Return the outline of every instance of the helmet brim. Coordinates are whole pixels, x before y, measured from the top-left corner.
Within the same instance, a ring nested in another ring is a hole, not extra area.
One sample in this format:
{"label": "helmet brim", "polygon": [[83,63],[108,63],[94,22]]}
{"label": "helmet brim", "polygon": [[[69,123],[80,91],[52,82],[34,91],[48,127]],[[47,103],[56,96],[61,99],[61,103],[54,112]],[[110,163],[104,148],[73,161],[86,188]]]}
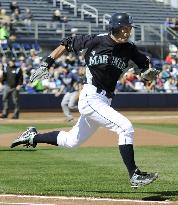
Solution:
{"label": "helmet brim", "polygon": [[132,28],[137,28],[139,27],[134,24],[127,24],[121,23],[123,24],[118,24],[112,25],[112,28],[115,29],[119,29],[120,27],[129,26],[134,27]]}

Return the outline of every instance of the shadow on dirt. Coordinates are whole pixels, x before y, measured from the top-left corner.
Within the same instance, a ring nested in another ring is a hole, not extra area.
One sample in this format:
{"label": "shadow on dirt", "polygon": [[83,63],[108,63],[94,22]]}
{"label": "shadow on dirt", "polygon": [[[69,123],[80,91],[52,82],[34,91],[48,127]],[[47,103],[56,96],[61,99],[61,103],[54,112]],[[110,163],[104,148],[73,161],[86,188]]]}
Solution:
{"label": "shadow on dirt", "polygon": [[[128,194],[134,193],[135,195],[137,194],[141,195],[139,194],[146,194],[151,196],[148,196],[140,198],[141,200],[146,201],[164,201],[168,200],[172,201],[172,198],[178,196],[178,191],[164,191],[160,192],[154,191],[156,192],[142,191],[144,192],[140,191],[126,192],[109,191],[105,190],[101,191],[95,190],[85,190],[85,192],[90,193],[94,193],[111,194],[116,194],[116,198],[118,198],[118,196],[123,194]],[[66,190],[65,189],[55,190],[53,188],[53,191],[55,191],[59,193],[60,192],[66,192]],[[79,192],[83,192],[83,190],[71,190],[72,194],[74,192],[78,193]],[[44,190],[47,191],[52,191],[50,190]],[[68,192],[70,192],[69,189]],[[129,199],[129,194],[128,196]]]}

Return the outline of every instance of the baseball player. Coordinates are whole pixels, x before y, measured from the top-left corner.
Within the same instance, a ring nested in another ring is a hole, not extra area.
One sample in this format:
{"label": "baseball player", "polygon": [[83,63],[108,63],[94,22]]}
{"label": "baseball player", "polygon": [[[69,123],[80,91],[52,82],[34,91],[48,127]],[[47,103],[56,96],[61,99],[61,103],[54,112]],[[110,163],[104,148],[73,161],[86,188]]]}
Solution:
{"label": "baseball player", "polygon": [[78,92],[75,88],[75,84],[76,84],[78,80],[78,76],[74,73],[70,71],[67,67],[63,67],[63,71],[59,77],[62,83],[62,85],[60,89],[55,95],[57,97],[65,90],[66,93],[65,94],[62,100],[61,105],[63,112],[66,117],[68,122],[72,121],[73,119],[73,118],[72,114],[70,110],[73,110],[77,108],[76,103],[77,105],[77,100]]}
{"label": "baseball player", "polygon": [[86,71],[87,83],[84,85],[79,97],[78,108],[81,115],[76,124],[70,131],[54,131],[41,134],[33,127],[28,128],[27,130],[12,143],[11,148],[15,147],[21,144],[34,147],[39,143],[44,143],[71,148],[76,147],[85,141],[96,131],[98,127],[104,127],[116,133],[118,137],[118,144],[121,156],[128,171],[131,187],[140,187],[151,183],[157,179],[159,173],[149,173],[140,171],[135,162],[133,145],[134,131],[132,124],[125,116],[110,107],[116,84],[118,79],[127,68],[129,59],[133,60],[138,65],[141,77],[145,80],[151,81],[156,78],[158,73],[155,69],[149,68],[149,59],[143,54],[138,51],[136,46],[129,39],[133,25],[132,17],[126,13],[114,13],[109,22],[109,33],[96,35],[80,35],[63,39],[60,45],[52,52],[31,77],[32,82],[37,79],[45,78],[49,76],[48,69],[52,65],[56,59],[62,56],[64,52],[73,52],[77,54],[83,49],[87,49],[85,55],[85,61],[87,66]]}

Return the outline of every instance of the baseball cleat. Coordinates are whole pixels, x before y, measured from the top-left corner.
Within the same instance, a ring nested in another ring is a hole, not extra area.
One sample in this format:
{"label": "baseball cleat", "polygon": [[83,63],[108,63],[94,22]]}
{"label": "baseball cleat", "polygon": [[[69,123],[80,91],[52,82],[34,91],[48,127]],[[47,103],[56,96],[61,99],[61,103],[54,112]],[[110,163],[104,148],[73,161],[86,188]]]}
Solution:
{"label": "baseball cleat", "polygon": [[144,186],[149,184],[156,180],[158,177],[158,173],[152,173],[142,172],[138,169],[136,169],[133,175],[130,180],[130,183],[132,188],[136,188]]}
{"label": "baseball cleat", "polygon": [[26,128],[28,129],[23,133],[15,140],[13,142],[10,147],[11,148],[13,148],[17,146],[22,144],[26,147],[29,148],[27,147],[31,147],[35,148],[37,144],[38,143],[33,143],[33,139],[35,135],[36,136],[38,133],[35,127],[28,127],[30,128]]}

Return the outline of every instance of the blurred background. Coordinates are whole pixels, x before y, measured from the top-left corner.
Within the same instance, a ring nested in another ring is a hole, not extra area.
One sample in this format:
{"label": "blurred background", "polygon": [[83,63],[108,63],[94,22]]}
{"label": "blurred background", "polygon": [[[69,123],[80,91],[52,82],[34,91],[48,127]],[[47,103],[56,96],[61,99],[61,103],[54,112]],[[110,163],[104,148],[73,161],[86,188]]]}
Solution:
{"label": "blurred background", "polygon": [[[95,34],[108,32],[108,20],[113,12],[126,12],[133,16],[134,22],[137,26],[132,33],[131,39],[139,48],[143,52],[150,58],[151,66],[161,71],[156,80],[152,82],[143,82],[136,73],[136,67],[133,62],[130,62],[129,69],[118,82],[115,92],[117,101],[112,102],[114,107],[127,108],[131,107],[131,102],[133,108],[147,108],[152,107],[161,108],[165,107],[172,108],[178,108],[178,0],[104,0],[100,1],[96,0],[16,0],[0,0],[0,76],[1,80],[0,89],[0,102],[2,98],[3,86],[2,80],[3,70],[11,59],[14,63],[15,67],[22,70],[23,82],[20,88],[20,107],[25,110],[32,109],[59,109],[62,98],[66,91],[65,88],[57,99],[55,95],[60,89],[62,84],[61,79],[66,69],[71,72],[80,77],[84,75],[85,71],[85,64],[83,55],[66,54],[61,58],[56,61],[50,69],[50,80],[36,81],[32,85],[29,81],[29,77],[39,65],[53,49],[59,45],[61,40],[65,37],[72,36],[79,34]],[[146,98],[140,98],[144,94]],[[2,109],[2,102],[0,104],[0,109]]]}

